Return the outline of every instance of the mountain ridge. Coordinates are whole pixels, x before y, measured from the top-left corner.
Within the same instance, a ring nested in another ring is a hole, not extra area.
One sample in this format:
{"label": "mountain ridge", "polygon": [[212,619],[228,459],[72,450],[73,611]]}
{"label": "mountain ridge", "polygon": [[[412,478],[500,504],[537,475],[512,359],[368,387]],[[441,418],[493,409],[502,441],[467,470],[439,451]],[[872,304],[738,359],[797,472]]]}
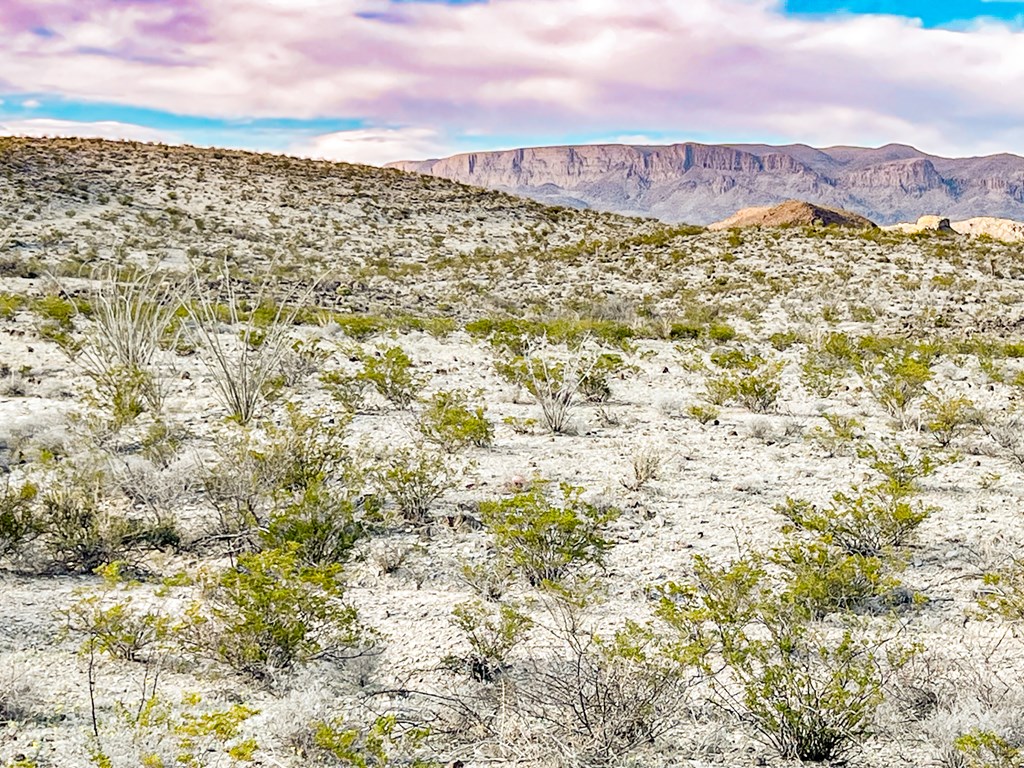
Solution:
{"label": "mountain ridge", "polygon": [[874,148],[840,146],[817,148],[808,145],[710,144],[690,142],[667,145],[598,144],[527,147],[500,151],[463,153],[444,158],[390,163],[388,167],[500,190],[550,203],[634,215],[653,216],[669,222],[712,223],[744,208],[771,206],[796,198],[825,206],[846,209],[884,225],[917,220],[921,215],[936,214],[963,219],[984,216],[1024,220],[1024,157],[1007,153],[963,158],[950,158],[928,154],[906,144],[889,144]]}

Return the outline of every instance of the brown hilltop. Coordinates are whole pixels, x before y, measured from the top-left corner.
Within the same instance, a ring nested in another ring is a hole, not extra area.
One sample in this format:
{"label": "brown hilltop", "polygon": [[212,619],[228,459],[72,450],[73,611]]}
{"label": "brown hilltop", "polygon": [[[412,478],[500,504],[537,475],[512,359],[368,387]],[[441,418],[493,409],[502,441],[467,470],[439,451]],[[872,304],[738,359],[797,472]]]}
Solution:
{"label": "brown hilltop", "polygon": [[875,228],[875,224],[867,218],[845,210],[818,205],[798,200],[790,200],[775,206],[744,208],[725,220],[712,224],[708,228],[712,230],[759,226],[764,227],[830,225],[848,228],[863,229]]}

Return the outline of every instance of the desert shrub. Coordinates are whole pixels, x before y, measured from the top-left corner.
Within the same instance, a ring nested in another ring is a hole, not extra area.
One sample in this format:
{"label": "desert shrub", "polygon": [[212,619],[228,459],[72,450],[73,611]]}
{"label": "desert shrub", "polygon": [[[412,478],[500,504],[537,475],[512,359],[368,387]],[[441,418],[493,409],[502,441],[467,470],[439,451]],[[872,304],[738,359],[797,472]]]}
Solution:
{"label": "desert shrub", "polygon": [[800,380],[805,389],[821,397],[828,397],[835,393],[840,383],[854,368],[859,357],[859,352],[848,336],[842,333],[830,333],[817,342],[808,344],[800,365]]}
{"label": "desert shrub", "polygon": [[883,477],[880,482],[864,487],[856,487],[849,493],[837,492],[828,507],[819,507],[804,500],[787,499],[786,503],[775,508],[796,528],[814,532],[841,547],[850,554],[877,557],[905,545],[917,528],[935,509],[912,500],[919,490],[918,479],[934,472],[938,462],[928,455],[911,456],[900,445],[886,451],[870,448],[862,449],[862,456],[870,460],[870,466]]}
{"label": "desert shrub", "polygon": [[988,572],[983,575],[983,588],[978,595],[978,602],[984,614],[1001,618],[1014,623],[1024,622],[1024,564],[1014,558],[1010,564],[998,570]]}
{"label": "desert shrub", "polygon": [[399,345],[379,349],[374,353],[362,353],[361,358],[363,369],[355,376],[356,380],[371,386],[384,398],[400,409],[409,409],[417,399],[426,382],[426,377],[415,373],[415,366],[410,358]]}
{"label": "desert shrub", "polygon": [[46,569],[74,573],[89,573],[104,565],[134,557],[148,544],[159,543],[162,537],[159,531],[148,529],[138,521],[128,519],[115,510],[116,502],[109,494],[107,475],[101,470],[85,466],[60,467],[40,495],[41,509],[39,514],[40,538]]}
{"label": "desert shrub", "polygon": [[224,766],[236,767],[256,763],[257,738],[245,735],[245,723],[260,712],[243,704],[235,704],[219,709],[203,707],[201,696],[186,693],[178,705],[166,698],[154,695],[139,708],[118,706],[113,717],[98,728],[90,759],[96,768],[161,768],[177,764],[185,768],[220,768]]}
{"label": "desert shrub", "polygon": [[153,361],[157,353],[167,341],[168,328],[174,326],[175,313],[180,306],[181,292],[174,284],[153,273],[123,279],[114,271],[102,271],[93,275],[94,286],[88,301],[91,312],[80,337],[60,344],[69,357],[93,382],[96,392],[90,403],[96,410],[105,413],[109,430],[114,433],[146,411],[158,413],[163,406],[165,383]]}
{"label": "desert shrub", "polygon": [[319,413],[307,413],[289,404],[281,421],[268,423],[259,430],[241,426],[222,435],[217,448],[218,460],[205,474],[204,483],[207,498],[218,512],[217,538],[230,543],[232,551],[244,551],[258,548],[262,543],[276,546],[287,541],[296,541],[301,532],[310,537],[304,544],[306,557],[322,558],[332,551],[339,555],[348,547],[347,540],[362,530],[361,513],[372,511],[364,505],[357,509],[364,479],[345,443],[348,420],[345,415],[329,417]]}
{"label": "desert shrub", "polygon": [[579,392],[586,401],[592,403],[606,402],[611,396],[611,390],[609,380],[612,376],[621,376],[627,371],[636,371],[635,366],[627,366],[620,354],[600,353],[580,381]]}
{"label": "desert shrub", "polygon": [[708,338],[715,343],[725,343],[734,339],[737,335],[735,329],[730,325],[723,323],[712,323],[707,330]]}
{"label": "desert shrub", "polygon": [[1012,743],[995,732],[976,729],[954,738],[953,749],[962,760],[963,768],[1021,768],[1024,764],[1024,750],[1021,745]]}
{"label": "desert shrub", "polygon": [[797,331],[787,331],[783,332],[774,332],[769,338],[769,342],[775,350],[781,352],[786,350],[803,340],[803,337]]}
{"label": "desert shrub", "polygon": [[851,628],[833,633],[811,622],[802,607],[784,597],[784,587],[773,580],[756,560],[743,559],[718,569],[699,557],[694,560],[694,579],[686,584],[667,584],[657,613],[679,634],[683,660],[693,660],[704,669],[716,699],[751,725],[757,735],[784,757],[816,762],[841,758],[868,734],[875,711],[883,699],[883,687],[888,671],[901,665],[909,655],[901,648],[880,655],[881,644]]}
{"label": "desert shrub", "polygon": [[687,413],[693,418],[701,424],[705,425],[718,419],[720,415],[720,410],[713,405],[709,405],[697,403],[690,405],[687,409]]}
{"label": "desert shrub", "polygon": [[370,520],[380,517],[373,498],[354,497],[350,494],[330,489],[322,483],[318,482],[306,486],[300,493],[277,505],[270,515],[268,524],[261,534],[261,544],[274,550],[294,546],[296,554],[302,563],[312,567],[346,562],[357,543],[368,535],[372,527]]}
{"label": "desert shrub", "polygon": [[638,491],[659,477],[662,464],[662,454],[651,446],[634,451],[631,461],[632,476],[626,480],[622,481],[624,487],[632,491]]}
{"label": "desert shrub", "polygon": [[783,569],[786,580],[785,598],[802,614],[815,619],[837,612],[870,610],[877,612],[893,606],[896,588],[901,585],[893,573],[896,566],[878,556],[851,554],[822,540],[803,541],[793,538],[770,552],[769,561]]}
{"label": "desert shrub", "polygon": [[813,444],[824,452],[827,457],[852,454],[856,443],[862,436],[863,424],[855,418],[827,412],[824,416],[828,429],[818,426],[813,427],[807,437]]}
{"label": "desert shrub", "polygon": [[981,420],[981,427],[984,432],[1007,456],[1016,465],[1024,467],[1024,419],[1017,413],[989,416]]}
{"label": "desert shrub", "polygon": [[[268,277],[264,279],[252,304],[256,307],[274,306],[272,312],[247,312],[238,294],[226,266],[219,282],[221,295],[212,294],[204,289],[198,272],[194,272],[195,300],[186,303],[185,307],[191,322],[189,328],[193,342],[213,379],[216,392],[231,418],[244,425],[255,417],[273,390],[272,384],[290,347],[289,328],[297,315],[301,300],[297,300],[294,307],[289,308],[286,303],[268,302],[270,287]],[[231,336],[221,331],[224,324],[237,331],[237,336]]]}
{"label": "desert shrub", "polygon": [[[581,388],[597,364],[600,355],[582,344],[578,347],[561,350],[535,346],[531,346],[524,355],[515,355],[505,348],[505,355],[495,364],[499,374],[508,381],[525,389],[540,407],[545,425],[552,433],[563,434],[572,430],[571,417],[581,393]],[[596,385],[592,380],[591,389]]]}
{"label": "desert shrub", "polygon": [[187,651],[199,659],[213,660],[240,674],[265,682],[273,682],[280,673],[316,660],[340,661],[365,653],[375,642],[374,633],[362,625],[355,608],[343,602],[345,591],[340,565],[304,565],[295,546],[240,555],[236,567],[223,570],[203,569],[195,580],[200,595],[188,608],[184,625],[177,631]]}
{"label": "desert shrub", "polygon": [[709,372],[705,380],[705,399],[713,405],[738,404],[754,412],[763,413],[773,408],[781,391],[781,373],[785,364],[781,362],[770,362],[757,355],[751,355],[739,350],[713,352],[711,358],[718,371],[713,373]]}
{"label": "desert shrub", "polygon": [[674,727],[695,681],[694,667],[671,653],[667,641],[653,629],[628,620],[612,633],[595,631],[594,618],[600,607],[591,589],[567,589],[548,584],[542,599],[548,618],[537,626],[549,635],[556,650],[552,654],[532,657],[514,674],[517,707],[528,716],[529,728],[541,727],[551,735],[563,764],[587,766],[617,765],[633,751],[668,733]]}
{"label": "desert shrub", "polygon": [[963,436],[979,423],[980,415],[973,401],[965,397],[944,397],[936,395],[927,395],[922,404],[925,428],[933,436],[940,447],[946,448],[955,440]]}
{"label": "desert shrub", "polygon": [[438,391],[428,399],[420,415],[417,426],[424,439],[449,453],[455,453],[469,446],[486,447],[493,442],[494,427],[486,417],[483,406],[471,407],[466,393],[460,390],[446,391]]}
{"label": "desert shrub", "polygon": [[0,319],[5,320],[13,319],[24,304],[24,297],[15,294],[0,293]]}
{"label": "desert shrub", "polygon": [[0,489],[0,560],[20,552],[31,541],[41,533],[41,524],[37,504],[40,489],[33,483],[27,482],[13,485],[10,474],[5,474]]}
{"label": "desert shrub", "polygon": [[[96,654],[128,662],[154,663],[154,667],[168,655],[173,621],[170,617],[155,610],[144,610],[137,605],[130,592],[137,584],[126,579],[122,570],[123,564],[116,562],[96,569],[103,578],[103,588],[86,593],[70,605],[63,613],[69,633],[82,638],[81,652],[86,655]],[[146,697],[156,693],[147,688]]]}
{"label": "desert shrub", "polygon": [[369,472],[370,478],[382,495],[393,502],[404,520],[415,525],[425,525],[431,522],[430,512],[437,501],[458,483],[459,471],[449,458],[420,446],[406,446],[380,455]]}
{"label": "desert shrub", "polygon": [[613,544],[605,536],[605,527],[619,516],[618,510],[600,508],[583,500],[584,489],[564,483],[560,484],[561,502],[552,505],[546,494],[546,481],[535,481],[530,488],[509,498],[480,503],[481,519],[494,537],[499,555],[515,565],[531,584],[537,585],[545,581],[557,581],[587,565],[602,565],[605,553]]}
{"label": "desert shrub", "polygon": [[508,659],[514,648],[522,642],[533,625],[533,621],[518,605],[511,603],[496,604],[475,601],[456,605],[452,612],[451,624],[462,632],[469,647],[469,652],[461,656],[451,656],[444,661],[448,667],[465,671],[472,679],[481,682],[493,682],[504,670]]}
{"label": "desert shrub", "polygon": [[865,385],[879,403],[897,422],[900,428],[907,428],[909,408],[926,393],[925,385],[934,377],[931,366],[935,356],[934,350],[926,345],[908,349],[897,349],[863,360],[859,366],[859,372]]}
{"label": "desert shrub", "polygon": [[414,727],[401,728],[396,716],[383,716],[377,718],[368,728],[350,723],[341,718],[312,722],[309,735],[303,741],[301,752],[311,760],[308,765],[327,768],[346,766],[353,768],[386,768],[397,765],[408,766],[412,768],[441,768],[438,764],[415,755],[422,747],[429,735],[429,729]]}

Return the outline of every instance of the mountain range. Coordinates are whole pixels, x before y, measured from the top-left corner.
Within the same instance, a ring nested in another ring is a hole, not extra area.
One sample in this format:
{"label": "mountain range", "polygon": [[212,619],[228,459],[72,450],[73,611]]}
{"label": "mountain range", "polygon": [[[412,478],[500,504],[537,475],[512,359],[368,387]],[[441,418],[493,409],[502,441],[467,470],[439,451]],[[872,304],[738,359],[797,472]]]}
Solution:
{"label": "mountain range", "polygon": [[800,144],[788,145],[680,143],[666,146],[610,145],[557,146],[459,154],[448,158],[390,163],[390,167],[512,193],[548,203],[659,218],[665,221],[707,224],[725,218],[741,208],[774,205],[793,198],[852,211],[883,225],[914,220],[929,213],[956,218],[987,216],[1024,220],[1024,157],[1007,154],[968,158],[948,158],[930,155],[906,145],[892,144],[877,148],[837,146],[820,149]]}

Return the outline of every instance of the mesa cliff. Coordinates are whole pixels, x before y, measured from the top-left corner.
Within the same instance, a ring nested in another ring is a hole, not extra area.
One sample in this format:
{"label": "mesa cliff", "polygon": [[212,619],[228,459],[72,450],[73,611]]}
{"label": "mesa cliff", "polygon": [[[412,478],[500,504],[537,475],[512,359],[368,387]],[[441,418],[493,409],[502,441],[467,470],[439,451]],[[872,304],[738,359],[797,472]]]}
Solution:
{"label": "mesa cliff", "polygon": [[982,216],[1024,220],[1024,157],[1009,154],[957,159],[929,155],[908,146],[892,144],[880,148],[836,147],[817,149],[804,145],[711,145],[685,143],[666,146],[597,145],[545,147],[461,154],[442,159],[394,162],[389,167],[513,193],[550,203],[702,224],[718,221],[743,208],[773,206],[794,198],[820,205],[852,211],[881,224],[911,221],[938,210],[958,220]]}

